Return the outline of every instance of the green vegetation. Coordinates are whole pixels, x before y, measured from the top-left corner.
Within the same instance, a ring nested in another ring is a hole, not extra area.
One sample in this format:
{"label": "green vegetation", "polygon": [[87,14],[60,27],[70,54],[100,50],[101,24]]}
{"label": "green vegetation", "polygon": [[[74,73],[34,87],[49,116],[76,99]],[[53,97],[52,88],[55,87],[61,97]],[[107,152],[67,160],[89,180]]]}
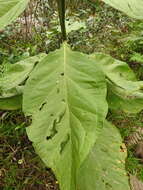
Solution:
{"label": "green vegetation", "polygon": [[[0,29],[6,28],[0,32],[0,113],[0,187],[5,190],[30,190],[59,189],[58,184],[60,184],[60,190],[73,190],[77,188],[84,190],[103,189],[130,189],[128,181],[129,174],[136,175],[139,179],[143,181],[143,171],[142,158],[137,157],[135,152],[137,143],[130,142],[130,137],[136,133],[143,127],[142,110],[143,97],[142,92],[142,86],[143,72],[142,65],[143,61],[142,48],[143,41],[142,32],[143,27],[142,20],[136,20],[127,16],[120,12],[101,2],[85,1],[72,1],[67,2],[66,22],[67,36],[67,43],[60,45],[65,36],[65,31],[60,32],[57,9],[51,1],[47,2],[43,1],[37,1],[37,9],[32,9],[33,13],[29,11],[32,6],[35,7],[32,2],[21,17],[12,25],[5,26],[16,18],[7,21],[5,16],[4,26],[0,19]],[[30,139],[33,143],[35,149],[45,164],[39,159],[26,135],[26,131]],[[109,109],[107,120],[113,123],[115,126],[108,123],[105,119],[107,113],[106,90]],[[136,18],[141,18],[140,12],[135,13],[129,12],[128,14]],[[28,23],[30,14],[34,15],[34,23]],[[62,25],[64,25],[64,11],[60,16]],[[115,7],[114,0],[106,1]],[[141,142],[141,136],[135,140]],[[113,184],[113,178],[119,185]],[[122,141],[127,145],[127,152],[124,144]],[[23,8],[26,4],[22,4],[21,11]],[[22,109],[15,111],[14,110],[22,107]],[[54,173],[59,181],[54,178]],[[63,63],[68,65],[66,69]],[[123,9],[127,6],[123,4]],[[22,24],[24,18],[25,24]],[[107,177],[103,175],[108,173]],[[71,48],[66,44],[70,44]],[[128,157],[126,157],[128,151]]]}

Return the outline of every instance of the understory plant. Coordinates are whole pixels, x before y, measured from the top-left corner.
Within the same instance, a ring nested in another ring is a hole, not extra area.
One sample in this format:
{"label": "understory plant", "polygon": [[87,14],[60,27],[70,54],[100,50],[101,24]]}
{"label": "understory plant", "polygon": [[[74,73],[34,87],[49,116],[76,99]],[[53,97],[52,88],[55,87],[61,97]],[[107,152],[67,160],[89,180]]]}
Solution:
{"label": "understory plant", "polygon": [[[66,40],[65,13],[65,0],[57,0],[58,5],[60,22],[63,41],[61,48],[48,54],[43,53],[23,60],[14,64],[7,64],[1,66],[0,79],[0,110],[11,110],[22,109],[26,116],[31,117],[32,123],[27,129],[28,138],[32,141],[36,152],[48,167],[52,169],[59,183],[60,190],[130,190],[129,178],[125,169],[125,161],[127,154],[126,148],[122,141],[120,134],[116,127],[106,120],[106,116],[108,112],[108,108],[116,110],[122,110],[127,112],[136,113],[143,109],[143,81],[137,81],[133,72],[126,63],[115,59],[108,55],[100,53],[95,53],[88,55],[78,52],[72,51]],[[0,0],[0,30],[13,21],[22,13],[28,3],[28,0]],[[133,17],[143,19],[143,0],[103,0],[103,1]]]}

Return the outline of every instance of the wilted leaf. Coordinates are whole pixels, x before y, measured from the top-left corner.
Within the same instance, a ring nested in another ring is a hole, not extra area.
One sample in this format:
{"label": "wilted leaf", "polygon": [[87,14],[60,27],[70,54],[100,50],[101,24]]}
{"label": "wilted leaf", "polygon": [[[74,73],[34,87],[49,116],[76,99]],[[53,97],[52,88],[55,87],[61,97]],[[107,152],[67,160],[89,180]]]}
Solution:
{"label": "wilted leaf", "polygon": [[39,63],[31,74],[24,89],[24,101],[23,106],[24,112],[28,115],[32,115],[32,125],[27,128],[27,133],[35,148],[38,154],[48,167],[52,168],[60,184],[60,190],[77,190],[77,175],[78,169],[90,151],[101,132],[103,123],[107,112],[106,93],[106,86],[104,76],[100,69],[85,55],[81,53],[71,51],[65,43],[59,50],[51,53],[40,63]]}

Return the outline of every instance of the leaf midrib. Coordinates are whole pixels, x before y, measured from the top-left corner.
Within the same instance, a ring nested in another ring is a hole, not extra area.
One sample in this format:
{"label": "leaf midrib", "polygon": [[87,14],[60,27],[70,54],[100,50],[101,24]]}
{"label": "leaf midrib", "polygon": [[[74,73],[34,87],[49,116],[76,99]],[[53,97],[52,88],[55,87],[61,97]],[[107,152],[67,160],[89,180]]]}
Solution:
{"label": "leaf midrib", "polygon": [[[70,111],[68,101],[68,88],[67,81],[66,81],[68,77],[67,72],[66,74],[67,70],[66,72],[67,59],[66,57],[67,55],[66,50],[67,52],[67,47],[66,49],[67,44],[65,42],[63,45],[64,59],[64,63],[63,61],[64,65],[63,64],[64,68],[64,74],[63,78],[64,77],[63,81],[64,81],[65,94],[65,98],[66,108],[69,120],[69,124],[68,122],[70,133],[69,131],[70,135],[71,153],[71,157],[73,158],[73,152],[72,148],[73,150],[72,146],[73,148],[72,143],[72,133],[71,133],[72,131],[70,127]],[[72,176],[73,160],[72,158],[71,161],[71,176],[70,180],[71,178],[70,189],[72,186],[72,179],[73,181]]]}

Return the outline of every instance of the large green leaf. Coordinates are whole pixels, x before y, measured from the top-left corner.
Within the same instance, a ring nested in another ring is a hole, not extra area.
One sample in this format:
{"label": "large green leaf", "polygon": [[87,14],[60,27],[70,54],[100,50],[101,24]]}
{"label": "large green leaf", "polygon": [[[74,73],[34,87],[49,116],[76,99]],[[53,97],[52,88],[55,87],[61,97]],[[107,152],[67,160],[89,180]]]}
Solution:
{"label": "large green leaf", "polygon": [[143,19],[143,0],[101,0],[104,1],[106,3],[119,10],[122,11],[128,15],[134,18],[141,19]]}
{"label": "large green leaf", "polygon": [[23,12],[27,5],[29,1],[30,0],[0,0],[0,30],[2,30],[2,29],[13,21]]}
{"label": "large green leaf", "polygon": [[102,133],[99,137],[94,147],[82,165],[79,171],[79,176],[78,180],[79,184],[78,190],[130,190],[128,179],[125,168],[125,161],[127,154],[126,149],[124,144],[122,144],[122,139],[119,132],[116,128],[116,127],[112,125],[106,121]]}
{"label": "large green leaf", "polygon": [[9,63],[4,65],[4,69],[0,74],[0,98],[5,98],[14,96],[22,93],[23,85],[23,84],[30,74],[33,69],[34,65],[38,62],[42,60],[46,55],[47,54],[42,53],[41,54],[25,59],[14,64],[9,64]]}
{"label": "large green leaf", "polygon": [[142,92],[143,86],[143,81],[136,81],[136,78],[133,72],[126,63],[115,59],[108,55],[107,55],[100,53],[96,53],[90,56],[90,57],[94,59],[96,64],[100,67],[105,74],[108,85],[108,95],[107,99],[109,104],[109,108],[122,110],[124,111],[134,113],[138,112],[143,109],[143,90]]}
{"label": "large green leaf", "polygon": [[32,115],[32,125],[27,128],[27,133],[35,148],[38,154],[48,167],[52,168],[60,184],[61,190],[77,190],[77,175],[78,169],[89,153],[102,129],[102,125],[106,115],[107,110],[106,95],[106,86],[104,76],[100,69],[94,63],[94,61],[90,60],[87,56],[81,53],[71,51],[65,43],[59,50],[51,53],[40,63],[35,68],[28,80],[24,89],[24,101],[23,106],[24,112],[28,115]]}

